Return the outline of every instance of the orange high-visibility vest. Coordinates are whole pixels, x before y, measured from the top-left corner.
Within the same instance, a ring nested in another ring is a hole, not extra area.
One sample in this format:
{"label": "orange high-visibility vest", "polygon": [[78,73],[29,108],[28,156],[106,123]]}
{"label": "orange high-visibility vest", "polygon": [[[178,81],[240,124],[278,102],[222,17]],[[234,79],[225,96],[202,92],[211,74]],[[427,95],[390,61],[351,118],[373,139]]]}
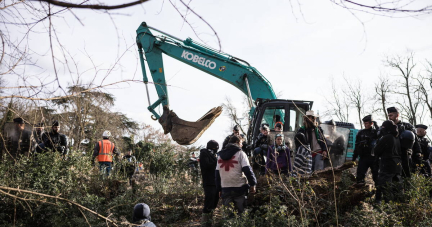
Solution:
{"label": "orange high-visibility vest", "polygon": [[103,140],[98,142],[99,143],[99,147],[98,162],[112,162],[112,156],[115,145],[111,141],[107,140]]}

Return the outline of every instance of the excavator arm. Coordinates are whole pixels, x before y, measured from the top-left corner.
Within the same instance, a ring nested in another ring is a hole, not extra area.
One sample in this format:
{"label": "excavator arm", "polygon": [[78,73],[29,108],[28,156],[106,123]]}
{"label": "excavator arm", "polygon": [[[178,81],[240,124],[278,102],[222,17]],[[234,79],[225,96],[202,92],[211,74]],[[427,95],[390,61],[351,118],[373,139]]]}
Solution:
{"label": "excavator arm", "polygon": [[[185,121],[179,118],[174,112],[169,109],[169,99],[163,64],[162,54],[165,54],[182,62],[227,82],[239,89],[247,96],[252,113],[254,109],[254,101],[259,98],[264,99],[275,99],[276,97],[269,81],[257,70],[245,61],[197,43],[189,38],[183,41],[175,37],[154,28],[148,26],[144,21],[137,30],[137,42],[143,76],[143,80],[146,86],[149,105],[148,110],[153,113],[155,119],[158,119],[164,130],[165,134],[170,133],[173,139],[178,143],[184,145],[188,145],[194,143],[222,112],[222,107],[217,107],[212,109],[196,122]],[[145,67],[146,60],[158,95],[158,100],[152,104],[149,97],[147,84],[148,80]],[[159,105],[163,105],[163,114],[159,115],[155,110]],[[157,36],[152,33],[152,30],[162,34]]]}

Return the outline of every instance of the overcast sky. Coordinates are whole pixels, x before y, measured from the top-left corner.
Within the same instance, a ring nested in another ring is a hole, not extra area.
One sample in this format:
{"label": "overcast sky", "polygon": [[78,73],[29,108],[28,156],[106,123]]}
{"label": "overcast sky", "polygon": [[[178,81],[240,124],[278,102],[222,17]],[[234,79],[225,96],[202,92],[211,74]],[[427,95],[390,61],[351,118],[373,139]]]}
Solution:
{"label": "overcast sky", "polygon": [[[206,0],[191,2],[190,6],[206,20],[217,32],[224,52],[245,60],[255,67],[271,82],[276,93],[282,93],[281,98],[314,101],[314,109],[322,113],[328,108],[324,96],[330,89],[330,77],[340,81],[343,75],[352,78],[360,78],[370,91],[379,74],[392,73],[382,64],[386,55],[406,55],[413,50],[419,62],[427,58],[432,59],[432,16],[396,18],[380,17],[362,13],[353,14],[347,10],[336,6],[329,1],[318,0],[302,1],[301,9],[296,4],[292,9],[289,1],[252,1]],[[102,12],[73,9],[80,22],[69,12],[62,14],[63,18],[57,18],[53,20],[61,41],[78,61],[81,73],[93,66],[84,53],[90,55],[95,64],[102,68],[110,68],[122,54],[119,64],[103,82],[104,84],[129,79],[142,79],[135,43],[136,30],[143,20],[151,26],[183,39],[190,37],[198,41],[194,32],[182,19],[169,1],[150,1],[142,5],[111,12],[121,14],[110,17]],[[221,105],[228,96],[236,105],[243,106],[244,94],[231,85],[176,60],[164,56],[164,65],[169,87],[170,106],[182,119],[195,121],[213,107]],[[151,114],[147,110],[148,105],[144,84],[132,83],[108,87],[106,90],[116,97],[115,110],[125,113],[132,119],[149,124],[161,129],[160,125],[150,119]],[[205,145],[208,140],[214,139],[222,143],[231,126],[230,120],[225,116],[220,116],[195,145]],[[214,48],[218,48],[217,40],[208,26],[189,12],[188,18],[200,38]],[[42,68],[29,68],[27,72],[35,74],[42,72],[53,76],[52,58],[48,55],[39,57],[38,62]],[[33,36],[29,42],[32,47],[41,52],[46,51],[49,46],[47,34]],[[84,82],[89,82],[96,73],[91,70],[83,74]],[[61,72],[61,80],[63,84],[71,83],[71,75]],[[151,85],[151,102],[157,101],[156,92]],[[97,82],[101,83],[105,71],[97,74]],[[351,121],[357,124],[355,115]],[[182,4],[173,0],[173,4]]]}

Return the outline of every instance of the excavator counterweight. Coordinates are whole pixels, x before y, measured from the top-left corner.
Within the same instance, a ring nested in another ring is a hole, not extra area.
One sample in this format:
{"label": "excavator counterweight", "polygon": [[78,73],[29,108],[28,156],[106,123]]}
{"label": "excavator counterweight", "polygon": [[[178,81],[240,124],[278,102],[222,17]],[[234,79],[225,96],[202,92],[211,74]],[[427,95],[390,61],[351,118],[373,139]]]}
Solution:
{"label": "excavator counterweight", "polygon": [[188,145],[192,144],[199,139],[202,134],[209,128],[214,121],[222,112],[222,108],[221,106],[213,108],[209,111],[196,122],[192,122],[186,121],[180,118],[167,106],[163,106],[163,115],[159,118],[159,122],[162,126],[165,134],[170,133],[172,138],[176,142],[181,145]]}

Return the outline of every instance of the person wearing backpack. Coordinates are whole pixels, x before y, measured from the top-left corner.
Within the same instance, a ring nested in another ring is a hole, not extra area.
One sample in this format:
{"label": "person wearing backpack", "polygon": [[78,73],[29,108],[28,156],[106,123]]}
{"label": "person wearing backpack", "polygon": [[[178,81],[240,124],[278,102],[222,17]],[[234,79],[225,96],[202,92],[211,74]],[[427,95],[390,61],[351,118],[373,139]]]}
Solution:
{"label": "person wearing backpack", "polygon": [[123,158],[122,161],[122,166],[121,170],[124,174],[125,173],[129,180],[129,184],[132,185],[132,177],[135,172],[137,165],[136,157],[132,155],[132,150],[129,150]]}

